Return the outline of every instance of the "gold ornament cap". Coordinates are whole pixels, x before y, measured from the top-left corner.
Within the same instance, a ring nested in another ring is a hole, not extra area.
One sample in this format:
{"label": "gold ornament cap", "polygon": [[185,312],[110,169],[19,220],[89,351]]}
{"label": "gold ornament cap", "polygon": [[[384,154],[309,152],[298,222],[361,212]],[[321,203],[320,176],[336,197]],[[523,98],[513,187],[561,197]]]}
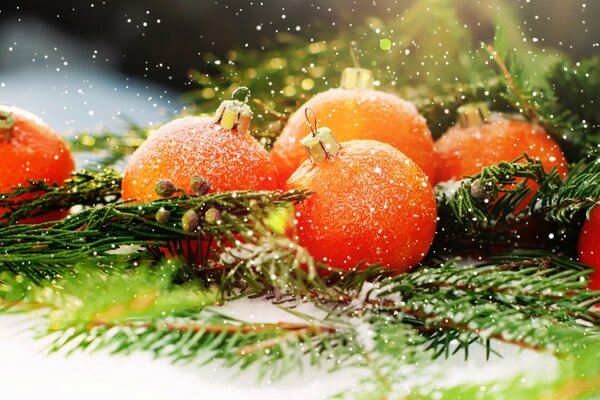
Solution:
{"label": "gold ornament cap", "polygon": [[305,147],[308,154],[313,163],[317,163],[318,164],[323,162],[327,159],[336,156],[341,148],[341,147],[333,135],[332,131],[328,128],[324,127],[318,129],[304,138],[301,142]]}
{"label": "gold ornament cap", "polygon": [[4,104],[0,104],[0,130],[7,130],[12,128],[16,122],[13,112],[10,106]]}
{"label": "gold ornament cap", "polygon": [[[306,107],[305,111],[305,115],[309,128],[310,126],[311,133],[300,141],[305,148],[312,162],[318,164],[323,162],[327,159],[335,156],[339,151],[342,148],[333,135],[331,129],[325,127],[317,129],[317,118],[312,109]],[[309,114],[312,114],[313,121],[310,120]]]}
{"label": "gold ornament cap", "polygon": [[459,119],[461,126],[465,128],[472,127],[476,127],[480,126],[489,121],[491,114],[486,102],[481,102],[479,103],[472,103],[466,104],[458,108],[457,112],[458,112]]}
{"label": "gold ornament cap", "polygon": [[[250,90],[245,87],[239,87],[232,95],[232,100],[226,100],[222,102],[215,113],[214,122],[220,125],[225,129],[229,130],[234,129],[241,133],[248,132],[253,114],[247,103],[250,96]],[[237,100],[241,96],[242,100]]]}
{"label": "gold ornament cap", "polygon": [[340,84],[340,88],[345,89],[373,89],[373,84],[374,78],[371,70],[362,68],[353,67],[349,67],[344,69],[342,73]]}

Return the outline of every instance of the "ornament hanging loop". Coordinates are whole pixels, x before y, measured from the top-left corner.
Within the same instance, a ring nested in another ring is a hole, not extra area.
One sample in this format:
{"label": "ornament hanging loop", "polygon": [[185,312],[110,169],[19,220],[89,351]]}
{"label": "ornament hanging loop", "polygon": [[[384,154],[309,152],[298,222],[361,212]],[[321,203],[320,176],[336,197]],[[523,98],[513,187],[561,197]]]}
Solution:
{"label": "ornament hanging loop", "polygon": [[[317,164],[321,163],[330,158],[335,157],[340,150],[342,148],[333,135],[332,131],[328,127],[317,128],[317,119],[314,111],[310,108],[305,108],[305,114],[308,125],[311,130],[311,134],[307,135],[301,142],[304,146],[312,162]],[[309,114],[312,114],[313,121],[312,123]]]}
{"label": "ornament hanging loop", "polygon": [[[318,129],[318,123],[316,115],[313,109],[307,107],[306,109],[305,107],[305,117],[310,130],[313,137],[316,137]],[[312,122],[309,115],[309,114],[312,114]]]}
{"label": "ornament hanging loop", "polygon": [[356,54],[356,45],[357,45],[355,41],[351,41],[349,47],[349,51],[350,55],[354,68],[359,69],[361,68],[360,65],[358,58]]}
{"label": "ornament hanging loop", "polygon": [[249,88],[244,86],[240,86],[232,93],[232,97],[231,95],[232,100],[236,100],[241,102],[247,104],[251,95],[251,92]]}

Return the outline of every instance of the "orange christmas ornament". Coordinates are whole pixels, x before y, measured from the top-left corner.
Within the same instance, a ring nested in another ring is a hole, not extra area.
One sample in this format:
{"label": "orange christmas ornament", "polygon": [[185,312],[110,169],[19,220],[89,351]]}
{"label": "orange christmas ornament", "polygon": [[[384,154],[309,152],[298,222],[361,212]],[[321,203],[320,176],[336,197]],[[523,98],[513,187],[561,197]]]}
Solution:
{"label": "orange christmas ornament", "polygon": [[271,158],[277,167],[280,181],[284,183],[307,157],[301,141],[310,132],[304,121],[304,108],[310,108],[320,117],[320,123],[334,131],[339,141],[345,141],[361,139],[374,140],[389,144],[407,155],[425,172],[432,183],[435,172],[435,157],[433,153],[433,140],[425,120],[418,112],[413,104],[394,95],[373,89],[373,79],[371,71],[358,68],[348,68],[343,71],[340,88],[329,90],[316,95],[307,102],[297,111],[291,115],[281,134],[274,144],[271,154]]}
{"label": "orange christmas ornament", "polygon": [[590,289],[596,290],[600,290],[600,207],[596,207],[592,212],[588,221],[585,222],[582,229],[579,240],[579,261],[593,267],[597,270],[589,276],[591,280]]}
{"label": "orange christmas ornament", "polygon": [[[461,180],[464,176],[478,174],[483,167],[493,165],[503,161],[512,161],[526,153],[533,159],[540,161],[548,173],[554,166],[563,179],[568,174],[567,161],[558,145],[540,126],[524,121],[508,119],[497,113],[490,113],[487,106],[483,103],[464,105],[459,110],[459,123],[452,127],[435,142],[435,152],[437,156],[437,166],[436,183],[452,180]],[[533,195],[532,192],[529,197],[523,202],[521,207],[525,206]],[[535,191],[536,185],[530,182],[529,186]]]}
{"label": "orange christmas ornament", "polygon": [[432,242],[436,227],[436,201],[426,174],[412,160],[390,145],[370,140],[356,140],[338,143],[328,127],[312,131],[302,142],[310,157],[293,174],[287,182],[286,189],[312,189],[316,193],[296,207],[298,241],[318,260],[342,269],[352,269],[362,260],[368,264],[379,263],[388,268],[398,270],[409,270],[425,256]]}
{"label": "orange christmas ornament", "polygon": [[217,111],[215,117],[184,117],[169,122],[152,134],[131,156],[125,171],[122,187],[122,195],[124,199],[135,199],[139,201],[148,201],[160,198],[155,186],[162,181],[167,181],[189,193],[196,191],[189,182],[192,177],[197,176],[207,183],[210,193],[237,190],[275,190],[279,187],[275,167],[269,159],[268,154],[248,132],[252,112],[246,103],[249,93],[248,88],[240,88],[234,93],[234,97],[241,95],[245,97],[244,101],[234,100],[224,101]]}
{"label": "orange christmas ornament", "polygon": [[[42,180],[49,184],[63,184],[65,179],[69,178],[75,167],[72,156],[66,144],[61,137],[37,117],[29,112],[11,106],[0,106],[0,172],[0,193],[10,193],[14,187],[29,185],[26,181],[35,181]],[[65,210],[19,221],[21,223],[40,223],[60,219],[66,216],[69,211]],[[17,199],[33,198],[36,194],[33,193],[21,196]],[[0,208],[0,215],[9,210]]]}

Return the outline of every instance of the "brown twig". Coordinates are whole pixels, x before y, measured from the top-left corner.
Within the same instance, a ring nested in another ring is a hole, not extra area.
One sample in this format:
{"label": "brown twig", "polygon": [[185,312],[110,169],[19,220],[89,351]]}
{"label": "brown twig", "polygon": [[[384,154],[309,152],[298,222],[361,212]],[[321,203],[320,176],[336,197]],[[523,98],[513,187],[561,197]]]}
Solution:
{"label": "brown twig", "polygon": [[219,325],[197,324],[160,324],[156,325],[147,323],[132,323],[128,322],[118,323],[114,323],[103,321],[94,321],[90,327],[97,327],[110,328],[114,327],[149,328],[165,329],[169,331],[214,333],[219,334],[225,333],[231,335],[238,333],[245,334],[263,332],[281,332],[285,334],[265,340],[242,347],[238,350],[238,354],[245,355],[261,350],[272,348],[276,346],[292,339],[313,336],[320,334],[329,334],[337,332],[336,327],[283,322],[247,325]]}
{"label": "brown twig", "polygon": [[[107,328],[118,327],[145,328],[151,328],[164,329],[169,331],[188,332],[194,332],[234,334],[239,333],[245,334],[263,332],[290,332],[297,336],[308,335],[313,335],[323,333],[332,333],[336,332],[336,328],[327,326],[321,326],[298,323],[290,323],[286,322],[242,325],[231,325],[223,324],[219,325],[205,324],[175,324],[169,323],[159,324],[124,322],[117,323],[102,321],[95,321],[90,325],[93,327],[102,327]],[[289,335],[285,334],[274,339]],[[263,341],[262,344],[268,341]]]}
{"label": "brown twig", "polygon": [[511,89],[517,96],[521,102],[523,106],[523,108],[526,112],[528,117],[533,120],[540,120],[539,116],[536,110],[532,107],[516,84],[506,64],[500,57],[492,45],[488,44],[486,47],[487,50],[501,70],[508,84]]}
{"label": "brown twig", "polygon": [[48,309],[53,308],[51,305],[43,303],[37,303],[35,302],[31,303],[23,301],[18,301],[0,300],[0,308],[12,308],[21,306],[30,309],[42,309],[46,308]]}
{"label": "brown twig", "polygon": [[261,350],[269,349],[293,339],[296,339],[304,337],[309,337],[321,334],[337,332],[336,328],[325,326],[305,325],[304,327],[296,329],[292,329],[289,333],[245,346],[238,350],[238,354],[245,355]]}
{"label": "brown twig", "polygon": [[600,390],[600,377],[599,375],[586,379],[578,379],[570,380],[565,383],[555,392],[551,396],[543,397],[543,400],[566,400],[578,398],[580,396],[587,393],[592,393]]}
{"label": "brown twig", "polygon": [[[468,324],[457,324],[450,320],[446,319],[427,326],[418,326],[414,327],[422,333],[433,333],[438,331],[441,329],[450,329],[477,334],[481,333],[479,329],[473,329],[468,326]],[[540,346],[528,343],[522,340],[510,339],[500,333],[490,335],[486,338],[497,340],[509,344],[517,345],[517,346],[533,350],[540,352],[547,351],[547,348]],[[411,308],[403,308],[397,311],[401,313],[411,315],[421,320],[426,320],[434,316]]]}
{"label": "brown twig", "polygon": [[254,103],[258,106],[265,112],[273,116],[279,120],[280,121],[285,123],[288,119],[288,115],[277,111],[270,107],[262,101],[259,99],[255,98],[254,97],[253,102]]}

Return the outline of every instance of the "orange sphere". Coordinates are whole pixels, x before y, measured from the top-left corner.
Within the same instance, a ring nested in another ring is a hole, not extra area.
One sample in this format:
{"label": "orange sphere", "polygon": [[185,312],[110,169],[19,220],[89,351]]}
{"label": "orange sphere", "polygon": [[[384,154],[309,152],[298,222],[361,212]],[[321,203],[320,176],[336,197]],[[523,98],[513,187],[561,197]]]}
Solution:
{"label": "orange sphere", "polygon": [[592,212],[589,220],[585,222],[579,240],[579,258],[582,263],[595,267],[596,271],[590,275],[591,280],[590,289],[596,290],[600,290],[600,207],[596,207]]}
{"label": "orange sphere", "polygon": [[[36,181],[42,180],[49,184],[63,184],[65,179],[69,178],[75,167],[73,158],[64,140],[46,124],[33,114],[15,107],[3,107],[0,113],[4,118],[15,119],[9,128],[0,128],[0,193],[6,193],[11,192],[13,187],[26,186],[28,180]],[[18,221],[22,223],[40,223],[62,218],[67,215],[67,210]],[[20,197],[17,199],[27,199],[35,197],[34,192]],[[9,210],[0,208],[0,215]]]}
{"label": "orange sphere", "polygon": [[342,143],[338,154],[318,164],[307,159],[287,181],[287,189],[312,189],[316,193],[296,207],[298,241],[318,260],[337,268],[351,269],[364,260],[367,264],[380,263],[389,269],[408,270],[425,257],[433,239],[436,227],[436,201],[426,174],[413,161],[390,145],[370,140],[357,140]]}
{"label": "orange sphere", "polygon": [[392,145],[412,159],[427,175],[432,183],[435,173],[435,157],[433,151],[433,141],[425,119],[419,114],[414,105],[394,95],[375,90],[365,89],[331,89],[312,98],[291,115],[281,134],[274,144],[271,154],[271,158],[277,167],[280,181],[284,183],[307,157],[306,152],[299,141],[311,132],[305,117],[305,109],[310,107],[318,118],[319,126],[326,126],[334,132],[339,142],[360,139],[375,140]]}
{"label": "orange sphere", "polygon": [[[437,155],[437,166],[436,183],[452,180],[459,180],[468,175],[476,175],[484,167],[496,164],[502,161],[512,161],[526,153],[533,159],[540,161],[547,173],[555,166],[560,176],[564,179],[568,172],[566,159],[557,143],[539,126],[524,121],[512,120],[504,118],[498,114],[492,114],[488,121],[480,126],[463,127],[458,124],[452,127],[435,142],[435,151]],[[538,185],[529,180],[528,185],[532,191],[517,208],[517,212],[521,211],[530,202]]]}
{"label": "orange sphere", "polygon": [[225,129],[208,117],[185,117],[171,121],[152,134],[132,155],[126,168],[122,186],[122,195],[124,199],[135,199],[139,201],[149,201],[161,197],[155,193],[155,184],[162,179],[167,179],[177,186],[191,193],[190,182],[192,176],[196,175],[210,181],[210,192],[218,192],[238,190],[274,190],[279,187],[275,167],[269,159],[268,154],[248,132],[241,132],[236,129]]}
{"label": "orange sphere", "polygon": [[493,165],[503,161],[511,161],[526,153],[532,158],[541,162],[548,172],[555,166],[561,176],[565,177],[568,171],[567,162],[557,143],[539,126],[528,122],[506,119],[497,114],[493,114],[489,122],[478,126],[463,127],[457,124],[444,133],[435,144],[435,151],[438,157],[437,166],[436,182],[442,182],[450,180],[460,180],[466,175],[473,175],[479,173],[483,167]]}

